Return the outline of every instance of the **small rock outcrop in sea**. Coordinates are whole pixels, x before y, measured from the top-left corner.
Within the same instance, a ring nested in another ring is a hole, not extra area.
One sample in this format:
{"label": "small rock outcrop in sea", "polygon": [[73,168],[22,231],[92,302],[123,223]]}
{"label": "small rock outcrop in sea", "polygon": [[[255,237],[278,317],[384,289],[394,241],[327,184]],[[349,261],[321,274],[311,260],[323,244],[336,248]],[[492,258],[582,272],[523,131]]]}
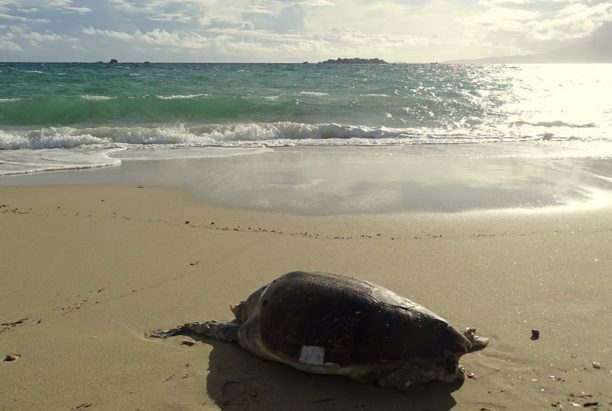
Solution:
{"label": "small rock outcrop in sea", "polygon": [[331,59],[323,61],[318,64],[390,64],[382,59],[377,58],[369,59],[360,58],[354,57],[356,58],[343,58]]}
{"label": "small rock outcrop in sea", "polygon": [[118,60],[113,58],[113,60],[112,58],[109,62],[109,64],[118,64]]}

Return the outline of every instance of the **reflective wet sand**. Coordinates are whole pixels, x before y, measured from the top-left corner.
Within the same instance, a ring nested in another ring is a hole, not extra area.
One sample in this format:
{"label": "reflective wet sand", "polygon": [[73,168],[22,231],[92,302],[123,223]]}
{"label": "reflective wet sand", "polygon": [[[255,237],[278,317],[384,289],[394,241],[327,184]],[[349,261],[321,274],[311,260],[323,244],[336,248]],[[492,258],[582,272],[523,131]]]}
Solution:
{"label": "reflective wet sand", "polygon": [[607,144],[600,151],[592,144],[586,152],[584,145],[558,145],[543,143],[531,146],[506,144],[484,145],[298,148],[282,148],[266,153],[231,157],[145,161],[124,160],[120,167],[82,171],[61,172],[0,178],[0,184],[10,185],[83,184],[130,184],[179,187],[189,189],[194,196],[207,202],[241,208],[316,215],[402,212],[406,211],[449,212],[488,209],[552,210],[563,208],[595,208],[612,204],[612,162],[607,156]]}

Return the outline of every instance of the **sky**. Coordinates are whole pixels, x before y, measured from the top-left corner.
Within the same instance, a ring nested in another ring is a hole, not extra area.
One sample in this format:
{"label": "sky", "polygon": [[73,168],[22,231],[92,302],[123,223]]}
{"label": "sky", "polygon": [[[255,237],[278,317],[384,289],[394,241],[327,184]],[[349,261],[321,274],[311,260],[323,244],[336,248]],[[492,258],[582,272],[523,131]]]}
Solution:
{"label": "sky", "polygon": [[363,0],[19,0],[0,0],[0,61],[95,61],[116,58],[122,61],[189,62],[313,62],[336,57],[378,57],[394,62],[428,62],[543,53],[572,54],[588,48],[591,58],[612,58],[612,0]]}

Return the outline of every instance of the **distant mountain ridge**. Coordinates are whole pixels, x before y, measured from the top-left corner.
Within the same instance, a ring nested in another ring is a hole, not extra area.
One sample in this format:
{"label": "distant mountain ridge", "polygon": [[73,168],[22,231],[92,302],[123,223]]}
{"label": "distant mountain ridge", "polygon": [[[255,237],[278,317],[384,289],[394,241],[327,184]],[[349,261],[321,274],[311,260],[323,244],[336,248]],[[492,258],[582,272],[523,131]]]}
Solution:
{"label": "distant mountain ridge", "polygon": [[592,33],[590,37],[573,41],[567,45],[550,51],[536,54],[491,57],[476,59],[467,59],[447,61],[446,63],[461,64],[485,64],[506,63],[510,64],[517,63],[612,63],[612,22],[604,24]]}
{"label": "distant mountain ridge", "polygon": [[451,64],[497,64],[546,63],[612,63],[612,55],[605,55],[590,53],[588,49],[578,50],[581,52],[569,54],[563,48],[544,53],[528,55],[519,55],[505,56],[489,57],[477,59],[449,60],[444,62]]}

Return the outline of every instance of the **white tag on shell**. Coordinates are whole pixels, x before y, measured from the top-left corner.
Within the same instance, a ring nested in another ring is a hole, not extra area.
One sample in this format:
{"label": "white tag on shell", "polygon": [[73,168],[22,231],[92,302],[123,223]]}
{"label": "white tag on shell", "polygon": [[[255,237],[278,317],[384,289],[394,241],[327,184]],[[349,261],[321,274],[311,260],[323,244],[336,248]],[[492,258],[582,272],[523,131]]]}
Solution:
{"label": "white tag on shell", "polygon": [[303,346],[300,355],[299,361],[302,363],[312,365],[324,365],[325,348],[316,346]]}

